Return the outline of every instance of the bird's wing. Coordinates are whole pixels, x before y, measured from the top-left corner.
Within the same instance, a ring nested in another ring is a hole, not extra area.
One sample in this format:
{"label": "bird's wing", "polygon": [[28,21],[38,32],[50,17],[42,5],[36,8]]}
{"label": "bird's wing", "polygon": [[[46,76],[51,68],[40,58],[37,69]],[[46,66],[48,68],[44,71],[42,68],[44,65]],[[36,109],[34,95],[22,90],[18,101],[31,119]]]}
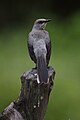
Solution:
{"label": "bird's wing", "polygon": [[50,41],[46,44],[47,52],[46,58],[47,60],[47,64],[48,66],[49,62],[51,54],[51,41]]}
{"label": "bird's wing", "polygon": [[36,58],[34,53],[33,44],[34,39],[31,34],[29,34],[28,41],[28,46],[29,54],[32,60],[36,63]]}

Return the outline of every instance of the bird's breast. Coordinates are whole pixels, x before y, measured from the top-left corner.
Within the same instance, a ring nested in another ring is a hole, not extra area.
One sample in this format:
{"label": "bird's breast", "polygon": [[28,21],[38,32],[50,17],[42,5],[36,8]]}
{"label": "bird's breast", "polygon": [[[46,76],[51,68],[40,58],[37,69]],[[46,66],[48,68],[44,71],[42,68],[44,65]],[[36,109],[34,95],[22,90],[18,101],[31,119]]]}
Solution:
{"label": "bird's breast", "polygon": [[46,37],[46,35],[44,31],[36,31],[38,32],[34,32],[33,37],[33,38],[37,40],[41,39],[45,39]]}

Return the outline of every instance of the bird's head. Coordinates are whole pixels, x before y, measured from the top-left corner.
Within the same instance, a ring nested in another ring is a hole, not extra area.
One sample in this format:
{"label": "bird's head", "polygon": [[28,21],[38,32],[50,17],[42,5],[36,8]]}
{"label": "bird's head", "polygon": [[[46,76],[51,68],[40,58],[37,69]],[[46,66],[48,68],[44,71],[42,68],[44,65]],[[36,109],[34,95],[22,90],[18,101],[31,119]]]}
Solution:
{"label": "bird's head", "polygon": [[46,26],[46,24],[50,21],[52,20],[50,19],[37,19],[34,23],[33,29],[34,28],[38,30],[44,30]]}

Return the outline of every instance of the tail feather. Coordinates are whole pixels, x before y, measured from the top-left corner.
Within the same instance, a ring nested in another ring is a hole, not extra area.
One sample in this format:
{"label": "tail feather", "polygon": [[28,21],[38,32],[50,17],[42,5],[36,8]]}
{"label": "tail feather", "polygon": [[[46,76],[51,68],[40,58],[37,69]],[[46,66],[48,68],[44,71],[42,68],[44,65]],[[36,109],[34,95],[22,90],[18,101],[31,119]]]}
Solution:
{"label": "tail feather", "polygon": [[44,82],[47,83],[48,79],[48,72],[47,67],[46,60],[43,54],[42,55],[37,57],[37,67],[38,75],[40,83]]}

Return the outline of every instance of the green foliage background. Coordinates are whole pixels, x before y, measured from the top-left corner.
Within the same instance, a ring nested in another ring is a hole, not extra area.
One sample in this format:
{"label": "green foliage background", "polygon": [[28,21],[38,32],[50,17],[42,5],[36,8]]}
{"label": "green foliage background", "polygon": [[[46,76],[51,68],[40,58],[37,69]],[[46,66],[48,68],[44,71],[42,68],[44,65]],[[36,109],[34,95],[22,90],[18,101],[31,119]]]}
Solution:
{"label": "green foliage background", "polygon": [[[51,39],[52,45],[52,53],[50,63],[51,66],[54,66],[56,73],[56,74],[54,82],[54,86],[49,100],[49,103],[46,115],[45,120],[80,120],[80,15],[78,12],[73,15],[69,17],[64,21],[58,21],[53,18],[52,22],[48,24],[46,29],[49,31]],[[3,29],[0,33],[0,112],[2,112],[6,106],[7,106],[18,97],[20,90],[20,77],[24,71],[34,67],[34,64],[30,59],[27,48],[27,39],[31,26],[26,26],[21,27],[20,26],[11,28],[11,27]],[[32,25],[34,23],[30,22],[28,22]]]}

